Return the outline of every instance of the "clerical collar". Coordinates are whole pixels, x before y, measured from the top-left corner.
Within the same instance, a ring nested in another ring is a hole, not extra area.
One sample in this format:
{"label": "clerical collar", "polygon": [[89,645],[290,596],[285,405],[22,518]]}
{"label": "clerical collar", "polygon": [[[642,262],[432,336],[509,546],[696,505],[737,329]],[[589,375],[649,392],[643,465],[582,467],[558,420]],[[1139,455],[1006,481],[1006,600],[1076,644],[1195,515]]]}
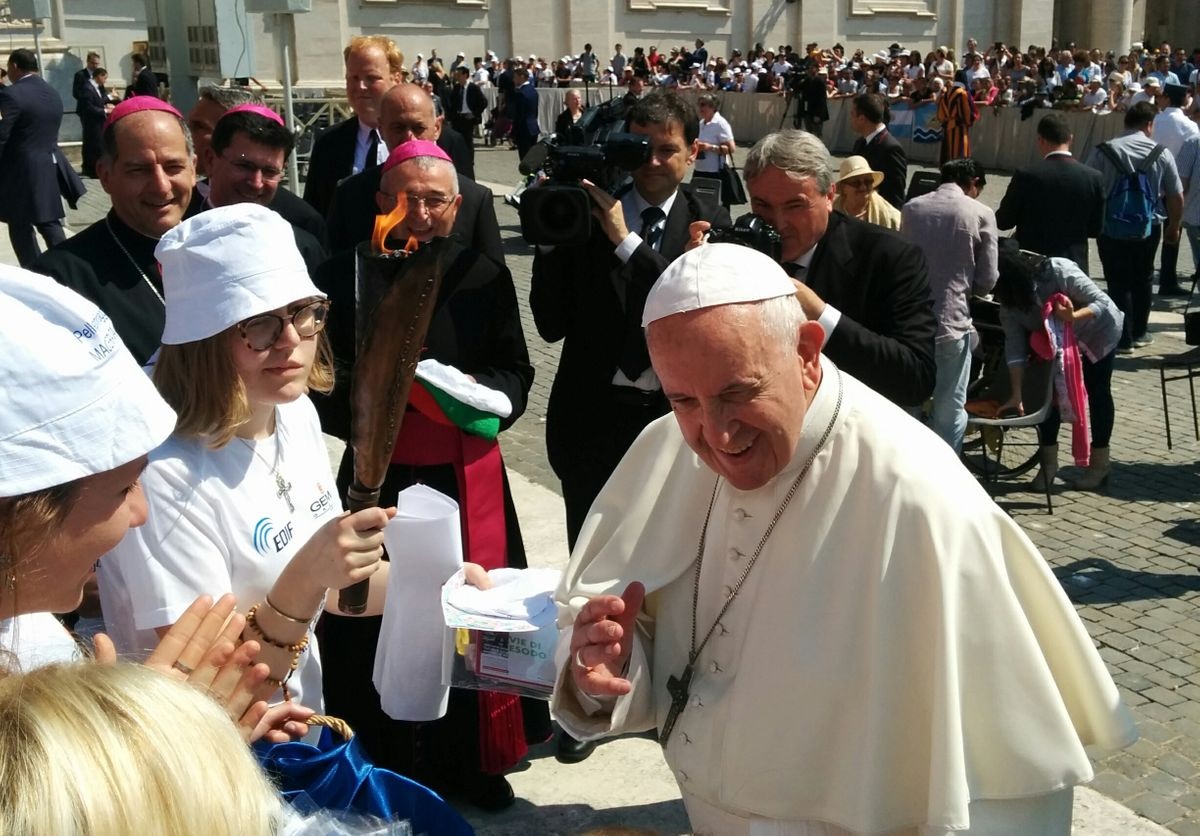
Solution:
{"label": "clerical collar", "polygon": [[[821,380],[804,416],[801,434],[792,457],[786,467],[767,484],[756,490],[769,490],[774,492],[779,485],[788,486],[819,444],[837,408],[839,387],[838,378],[841,374],[834,363],[823,354],[820,356]],[[814,479],[819,477],[819,470],[807,478]],[[833,433],[839,429],[835,425]],[[839,417],[839,422],[845,418]],[[730,489],[736,490],[729,484]]]}
{"label": "clerical collar", "polygon": [[149,253],[149,257],[153,259],[153,252],[158,243],[160,238],[146,235],[135,229],[124,222],[113,207],[109,212],[107,216],[110,228],[119,236],[120,242],[132,250],[136,250],[140,256],[144,251]]}
{"label": "clerical collar", "polygon": [[1048,159],[1055,156],[1063,156],[1069,158],[1073,156],[1069,150],[1053,150],[1045,155],[1044,159]]}

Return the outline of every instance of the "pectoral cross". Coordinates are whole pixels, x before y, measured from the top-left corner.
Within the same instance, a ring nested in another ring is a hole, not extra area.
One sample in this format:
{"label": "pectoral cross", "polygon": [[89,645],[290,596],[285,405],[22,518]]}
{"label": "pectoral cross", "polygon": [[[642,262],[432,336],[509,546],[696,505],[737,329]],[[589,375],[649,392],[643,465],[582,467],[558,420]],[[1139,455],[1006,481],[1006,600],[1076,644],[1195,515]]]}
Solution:
{"label": "pectoral cross", "polygon": [[289,509],[289,513],[293,513],[295,509],[290,493],[292,486],[290,482],[287,482],[281,474],[276,473],[275,478],[277,489],[277,497],[284,499]]}
{"label": "pectoral cross", "polygon": [[689,660],[680,677],[672,675],[668,679],[666,688],[671,696],[671,704],[660,735],[660,744],[665,748],[674,726],[679,716],[685,709],[689,698],[690,684],[694,671],[693,662]]}

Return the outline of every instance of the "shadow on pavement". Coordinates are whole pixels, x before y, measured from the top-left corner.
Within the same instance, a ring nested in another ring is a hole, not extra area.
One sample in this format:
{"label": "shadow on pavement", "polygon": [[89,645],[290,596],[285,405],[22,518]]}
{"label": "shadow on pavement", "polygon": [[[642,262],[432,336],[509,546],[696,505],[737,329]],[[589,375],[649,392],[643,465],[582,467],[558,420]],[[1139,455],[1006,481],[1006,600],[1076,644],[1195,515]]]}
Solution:
{"label": "shadow on pavement", "polygon": [[1107,560],[1099,558],[1086,558],[1052,569],[1073,602],[1085,603],[1111,603],[1135,600],[1170,598],[1200,590],[1200,573],[1176,574],[1125,569]]}
{"label": "shadow on pavement", "polygon": [[[532,832],[553,836],[590,833],[609,828],[623,834],[655,834],[665,836],[689,832],[686,815],[681,799],[597,810],[586,804],[557,804],[538,807],[519,798],[512,808],[503,814],[487,818],[468,816],[479,836],[528,836]],[[530,821],[537,821],[536,831],[530,831]]]}

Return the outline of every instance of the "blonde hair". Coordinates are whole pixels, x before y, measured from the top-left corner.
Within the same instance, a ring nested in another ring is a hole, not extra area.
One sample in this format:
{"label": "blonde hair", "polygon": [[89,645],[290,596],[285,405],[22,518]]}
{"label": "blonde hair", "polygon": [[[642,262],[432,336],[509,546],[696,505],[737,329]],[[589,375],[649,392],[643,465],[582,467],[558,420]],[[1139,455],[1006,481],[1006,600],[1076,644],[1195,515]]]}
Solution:
{"label": "blonde hair", "polygon": [[[163,345],[154,369],[153,380],[160,393],[177,414],[176,434],[185,437],[208,437],[210,446],[217,450],[232,441],[237,431],[250,417],[250,407],[245,388],[233,362],[231,346],[236,330],[232,328],[211,337],[193,342],[175,345]],[[332,351],[325,331],[316,334],[317,343],[316,356],[307,381],[309,390],[325,393],[332,391],[334,384],[334,365]]]}
{"label": "blonde hair", "polygon": [[377,48],[383,52],[389,64],[389,68],[393,74],[407,74],[404,56],[392,39],[383,35],[367,35],[353,37],[349,44],[344,48],[343,55],[344,62],[348,61],[351,54],[370,48]]}
{"label": "blonde hair", "polygon": [[80,664],[44,667],[25,675],[0,678],[0,832],[33,836],[125,836],[137,833],[161,833],[176,836],[266,836],[277,832],[282,803],[222,708],[197,690],[137,664]]}

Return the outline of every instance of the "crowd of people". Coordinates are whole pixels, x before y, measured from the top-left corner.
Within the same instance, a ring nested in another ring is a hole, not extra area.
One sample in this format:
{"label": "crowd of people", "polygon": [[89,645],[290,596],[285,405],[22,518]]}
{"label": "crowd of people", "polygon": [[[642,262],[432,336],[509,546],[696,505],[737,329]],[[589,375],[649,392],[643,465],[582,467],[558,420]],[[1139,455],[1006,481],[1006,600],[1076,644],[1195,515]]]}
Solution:
{"label": "crowd of people", "polygon": [[[1153,48],[1135,42],[1126,53],[1083,48],[1071,43],[1021,47],[997,42],[982,49],[973,37],[962,52],[945,45],[925,53],[896,43],[872,53],[861,49],[849,52],[840,43],[827,48],[810,42],[802,53],[787,44],[765,49],[761,43],[746,51],[732,49],[729,55],[712,55],[702,39],[664,51],[637,46],[629,56],[618,43],[611,57],[601,62],[589,43],[580,54],[545,60],[534,54],[501,59],[492,50],[468,63],[461,52],[450,65],[450,74],[460,66],[468,69],[472,84],[504,88],[504,75],[519,67],[526,69],[534,87],[566,87],[581,83],[626,86],[634,76],[650,87],[688,88],[719,92],[797,93],[808,75],[820,78],[828,98],[847,97],[874,91],[891,100],[926,101],[934,98],[961,79],[975,102],[984,106],[1020,104],[1099,112],[1118,111],[1165,94],[1169,84],[1186,87],[1194,97],[1200,68],[1200,46],[1190,52],[1165,41]],[[429,60],[430,72],[418,75],[416,64],[409,70],[417,80],[428,80],[437,90],[448,81],[436,58]]]}
{"label": "crowd of people", "polygon": [[[0,384],[15,397],[0,413],[0,533],[0,741],[0,777],[29,791],[0,809],[18,832],[54,833],[81,801],[33,791],[61,747],[88,735],[80,723],[52,735],[34,729],[56,689],[79,698],[63,711],[91,717],[95,746],[135,773],[163,771],[153,822],[171,822],[188,787],[175,766],[137,755],[139,745],[171,749],[151,722],[140,737],[105,735],[141,707],[97,712],[156,675],[201,684],[224,710],[194,712],[164,686],[162,717],[212,729],[210,748],[299,737],[312,710],[344,717],[373,762],[489,811],[515,802],[506,774],[559,723],[558,760],[575,764],[608,735],[655,730],[697,832],[748,833],[764,828],[846,834],[921,830],[1062,835],[1070,832],[1073,787],[1092,775],[1085,746],[1125,747],[1137,733],[1099,654],[1044,559],[960,463],[966,383],[974,342],[969,298],[995,290],[1005,331],[1013,397],[1000,408],[1017,412],[1032,334],[1043,336],[1089,402],[1061,400],[1042,429],[1042,488],[1056,481],[1058,424],[1071,422],[1079,490],[1109,481],[1113,357],[1145,345],[1154,254],[1200,228],[1200,129],[1170,149],[1153,140],[1159,115],[1148,101],[1127,108],[1124,134],[1077,162],[1066,118],[1053,112],[1038,119],[1039,165],[1018,172],[996,213],[978,201],[987,175],[951,129],[936,190],[909,199],[904,149],[888,132],[888,98],[869,68],[848,66],[877,87],[849,91],[856,152],[835,171],[815,113],[754,143],[743,166],[749,208],[775,235],[770,253],[729,241],[731,202],[704,188],[738,148],[715,95],[681,96],[669,87],[762,64],[769,78],[804,77],[822,90],[846,72],[839,50],[760,50],[710,60],[705,45],[602,62],[591,49],[551,64],[553,84],[630,76],[623,127],[646,143],[647,158],[616,193],[584,181],[594,220],[584,238],[534,249],[529,303],[538,338],[562,345],[546,415],[546,451],[561,488],[571,558],[559,587],[558,681],[549,704],[507,692],[452,689],[444,717],[417,722],[388,716],[372,676],[391,563],[420,557],[382,549],[390,502],[402,488],[424,483],[459,501],[469,580],[486,587],[487,570],[528,565],[497,436],[523,415],[535,376],[490,190],[474,181],[474,134],[486,107],[470,88],[510,73],[515,140],[523,158],[538,138],[534,86],[548,68],[528,60],[406,58],[386,36],[354,37],[343,52],[350,117],[316,138],[301,198],[279,186],[296,140],[277,113],[245,90],[210,86],[186,116],[155,96],[128,97],[102,121],[96,173],[113,206],[103,219],[17,268],[0,268],[0,296],[17,314],[0,336]],[[356,450],[331,470],[321,434],[352,440],[364,362],[356,321],[356,253],[387,214],[397,222],[373,247],[436,252],[437,288],[421,353],[493,399],[486,425],[433,395],[411,398],[383,476],[385,507],[346,513]],[[73,639],[49,613],[73,609],[96,582],[109,637],[96,640],[98,661],[145,659],[137,673],[86,673]],[[269,832],[281,809],[247,758],[233,754],[210,794],[246,789],[243,832]],[[950,82],[945,124],[973,113],[950,55],[935,59],[934,78]],[[135,823],[120,807],[141,793],[125,785],[96,816]],[[1088,239],[1097,237],[1108,292],[1086,276]],[[0,166],[19,119],[0,95]],[[16,86],[37,87],[37,64],[15,51]],[[1142,207],[1122,187],[1130,166],[1147,178]],[[365,607],[346,608],[338,590],[366,581]],[[578,131],[581,103],[569,98],[558,130]],[[127,780],[100,758],[95,782]],[[924,67],[898,46],[884,58]],[[205,832],[239,832],[239,827],[204,820]],[[1063,200],[1075,209],[1069,223],[1056,222]]]}

